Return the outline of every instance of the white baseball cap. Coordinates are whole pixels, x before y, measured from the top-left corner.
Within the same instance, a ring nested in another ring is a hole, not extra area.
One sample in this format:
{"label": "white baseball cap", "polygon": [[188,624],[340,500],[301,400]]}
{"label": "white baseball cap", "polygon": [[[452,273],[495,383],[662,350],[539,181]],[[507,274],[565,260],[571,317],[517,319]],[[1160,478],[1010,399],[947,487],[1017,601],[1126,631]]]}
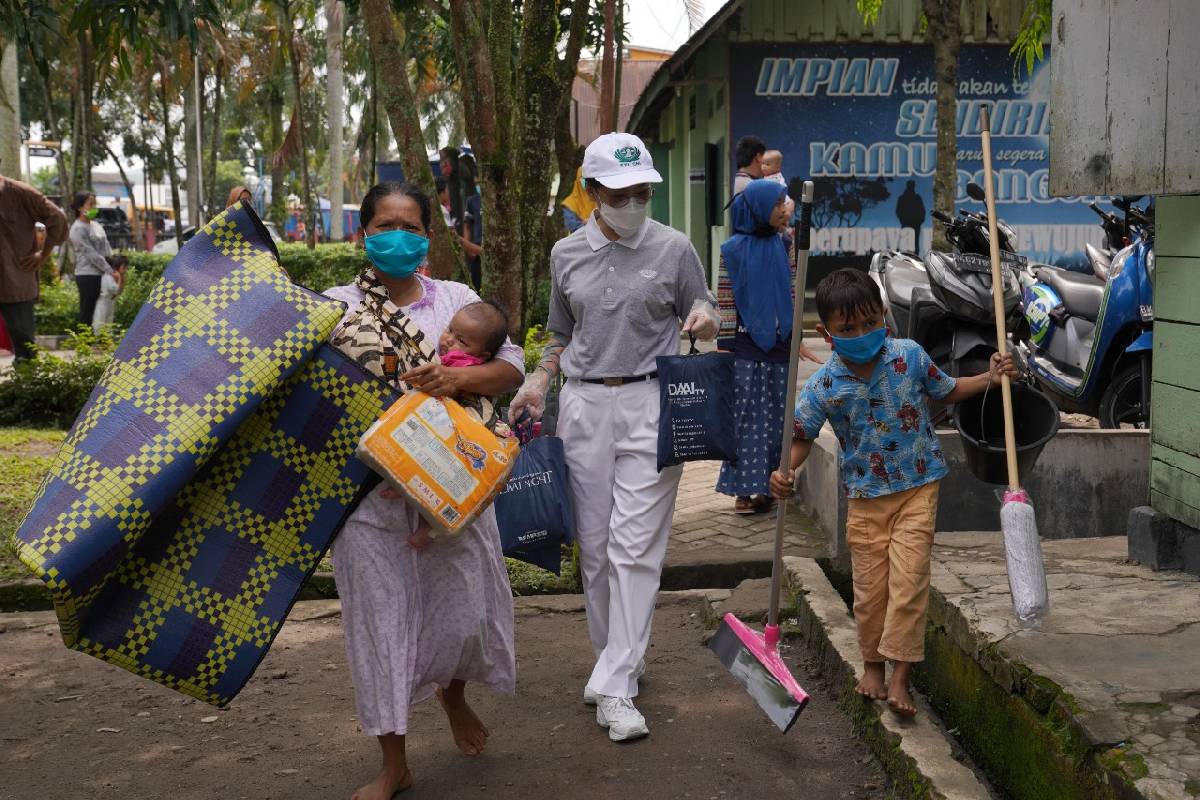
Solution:
{"label": "white baseball cap", "polygon": [[647,147],[639,137],[626,133],[610,133],[600,136],[588,145],[585,151],[583,165],[583,177],[589,180],[594,179],[605,187],[619,189],[642,183],[661,183],[663,179],[653,166],[652,158]]}

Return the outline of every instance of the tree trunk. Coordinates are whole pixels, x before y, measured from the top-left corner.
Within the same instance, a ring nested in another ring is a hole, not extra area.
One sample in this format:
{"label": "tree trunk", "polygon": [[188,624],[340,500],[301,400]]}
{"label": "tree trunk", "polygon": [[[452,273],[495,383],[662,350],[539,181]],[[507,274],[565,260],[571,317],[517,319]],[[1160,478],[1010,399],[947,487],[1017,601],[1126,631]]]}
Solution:
{"label": "tree trunk", "polygon": [[59,129],[59,123],[54,111],[53,102],[49,87],[49,80],[48,69],[44,71],[39,66],[38,71],[44,102],[46,106],[47,125],[52,138],[58,142],[55,159],[59,177],[59,193],[66,198],[70,185],[63,153],[62,138]]}
{"label": "tree trunk", "polygon": [[214,71],[215,85],[208,176],[209,206],[211,211],[214,215],[224,208],[225,198],[220,196],[217,183],[218,165],[222,154],[223,144],[222,119],[223,87],[225,75],[225,63],[223,58],[219,56]]}
{"label": "tree trunk", "polygon": [[[178,73],[182,80],[181,92],[184,115],[184,143],[185,186],[190,226],[199,228],[201,219],[200,172],[202,168],[196,148],[196,133],[198,124],[196,104],[192,93],[195,89],[196,73],[190,60],[184,65],[180,65],[182,74]],[[191,53],[190,59],[198,58],[198,53]]]}
{"label": "tree trunk", "polygon": [[304,114],[302,106],[302,92],[299,67],[299,59],[296,46],[296,35],[293,33],[290,54],[296,105],[299,110],[295,117],[298,129],[302,182],[302,202],[307,211],[308,221],[306,227],[308,248],[314,250],[316,239],[316,221],[319,217],[320,210],[312,195],[308,163],[307,142],[305,133]]}
{"label": "tree trunk", "polygon": [[71,153],[70,182],[64,190],[64,200],[68,200],[76,191],[80,184],[80,167],[81,157],[80,136],[81,120],[80,115],[82,106],[80,85],[81,81],[81,68],[77,68],[75,72],[76,84],[71,94]]}
{"label": "tree trunk", "polygon": [[539,281],[549,273],[549,251],[546,245],[547,208],[552,178],[552,163],[546,153],[546,144],[554,139],[556,122],[564,87],[558,79],[556,48],[558,37],[558,0],[526,0],[523,11],[517,95],[520,99],[520,108],[516,119],[519,138],[517,165],[517,182],[522,215],[521,262],[523,266],[521,331],[529,326],[531,309]]}
{"label": "tree trunk", "polygon": [[605,18],[603,32],[603,46],[599,106],[599,126],[602,134],[615,131],[616,121],[612,114],[614,90],[615,61],[614,57],[616,4],[618,0],[604,0]]}
{"label": "tree trunk", "polygon": [[363,0],[362,7],[367,24],[377,89],[392,126],[406,178],[430,198],[435,208],[431,221],[432,226],[428,259],[430,268],[435,277],[446,279],[461,273],[463,266],[462,247],[437,210],[437,201],[432,171],[427,160],[420,120],[408,74],[408,58],[398,36],[389,0]]}
{"label": "tree trunk", "polygon": [[131,222],[131,238],[130,249],[134,249],[133,243],[138,241],[141,231],[136,197],[133,186],[120,160],[106,140],[103,144],[104,149],[109,158],[116,164],[120,177],[129,197],[132,217]]}
{"label": "tree trunk", "polygon": [[167,85],[168,67],[165,59],[160,62],[160,92],[159,97],[163,113],[165,164],[171,195],[172,205],[175,223],[174,234],[179,250],[183,247],[182,233],[183,229],[181,213],[181,205],[178,184],[175,155],[174,136],[170,118],[170,105],[167,98]]}
{"label": "tree trunk", "polygon": [[343,137],[344,121],[343,94],[343,60],[342,43],[344,23],[342,0],[325,0],[328,77],[327,91],[329,126],[328,139],[329,159],[330,241],[340,242],[344,237],[343,212]]}
{"label": "tree trunk", "polygon": [[82,185],[90,191],[92,187],[92,170],[94,159],[92,150],[93,140],[92,113],[93,101],[94,68],[90,38],[86,31],[80,31],[80,37],[82,108],[80,137],[78,145],[81,153],[82,165]]}
{"label": "tree trunk", "polygon": [[[468,134],[480,168],[484,230],[484,248],[482,257],[483,293],[504,307],[511,320],[510,330],[514,335],[521,332],[524,273],[521,260],[524,226],[515,164],[518,160],[516,151],[514,91],[512,69],[513,37],[513,9],[510,3],[492,0],[478,9],[471,3],[451,3],[449,10],[456,59],[464,88],[464,113]],[[477,10],[488,15],[487,25]],[[543,158],[546,141],[542,140]]]}
{"label": "tree trunk", "polygon": [[552,223],[547,233],[551,243],[566,234],[559,209],[561,204],[573,190],[577,172],[582,160],[582,150],[575,140],[571,125],[573,83],[578,70],[578,63],[587,27],[587,20],[590,4],[589,0],[574,0],[572,7],[571,24],[565,52],[557,67],[559,84],[562,89],[557,112],[557,122],[555,130],[555,147],[559,173],[559,183]]}
{"label": "tree trunk", "polygon": [[[957,186],[957,155],[956,100],[958,61],[961,39],[960,0],[922,0],[922,6],[927,22],[927,37],[932,43],[935,63],[937,123],[937,141],[933,204],[935,209],[954,217]],[[944,227],[934,224],[932,248],[939,250],[949,250],[949,245],[944,236]]]}
{"label": "tree trunk", "polygon": [[31,179],[31,176],[23,176],[20,156],[21,132],[19,70],[17,57],[18,46],[15,40],[7,42],[0,40],[0,174],[23,181]]}
{"label": "tree trunk", "polygon": [[[274,155],[281,148],[283,140],[282,118],[283,112],[283,95],[277,84],[272,80],[268,93],[267,111],[269,123],[269,152]],[[271,158],[271,201],[269,217],[282,225],[286,206],[286,194],[284,190],[284,167],[280,160]]]}

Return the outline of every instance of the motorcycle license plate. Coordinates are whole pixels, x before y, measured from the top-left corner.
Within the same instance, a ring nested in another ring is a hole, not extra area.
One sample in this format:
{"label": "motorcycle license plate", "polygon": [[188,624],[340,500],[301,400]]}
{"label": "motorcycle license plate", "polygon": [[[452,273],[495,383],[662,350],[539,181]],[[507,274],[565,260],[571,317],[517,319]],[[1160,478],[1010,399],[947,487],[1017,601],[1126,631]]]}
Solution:
{"label": "motorcycle license plate", "polygon": [[[956,263],[966,270],[979,273],[991,274],[991,262],[990,258],[969,253],[964,253],[956,255]],[[1027,258],[1016,254],[1002,253],[1001,258],[1001,269],[1009,273],[1014,269],[1024,267],[1028,262]]]}

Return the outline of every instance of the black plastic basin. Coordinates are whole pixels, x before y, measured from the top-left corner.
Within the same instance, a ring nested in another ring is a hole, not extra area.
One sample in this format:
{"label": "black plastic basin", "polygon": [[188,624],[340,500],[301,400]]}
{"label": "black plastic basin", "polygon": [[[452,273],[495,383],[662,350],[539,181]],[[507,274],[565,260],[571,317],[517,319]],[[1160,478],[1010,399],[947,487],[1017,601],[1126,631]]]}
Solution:
{"label": "black plastic basin", "polygon": [[[1000,388],[994,388],[955,405],[953,414],[969,469],[979,480],[994,484],[1008,484],[1005,448],[1002,395]],[[1034,465],[1044,446],[1058,431],[1060,420],[1059,412],[1053,401],[1043,393],[1025,383],[1015,383],[1011,386],[1018,470],[1022,484]]]}

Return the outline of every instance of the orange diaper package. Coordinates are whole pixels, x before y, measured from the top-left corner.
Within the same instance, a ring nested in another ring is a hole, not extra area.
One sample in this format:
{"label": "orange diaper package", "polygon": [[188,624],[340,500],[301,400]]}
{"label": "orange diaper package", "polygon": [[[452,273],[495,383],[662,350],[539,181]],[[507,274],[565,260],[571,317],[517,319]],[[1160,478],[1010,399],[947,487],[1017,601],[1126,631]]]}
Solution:
{"label": "orange diaper package", "polygon": [[452,399],[432,397],[420,392],[409,392],[389,408],[361,437],[357,450],[357,456],[409,499],[435,531],[453,535],[462,532],[503,490],[519,448],[516,439],[500,439]]}

